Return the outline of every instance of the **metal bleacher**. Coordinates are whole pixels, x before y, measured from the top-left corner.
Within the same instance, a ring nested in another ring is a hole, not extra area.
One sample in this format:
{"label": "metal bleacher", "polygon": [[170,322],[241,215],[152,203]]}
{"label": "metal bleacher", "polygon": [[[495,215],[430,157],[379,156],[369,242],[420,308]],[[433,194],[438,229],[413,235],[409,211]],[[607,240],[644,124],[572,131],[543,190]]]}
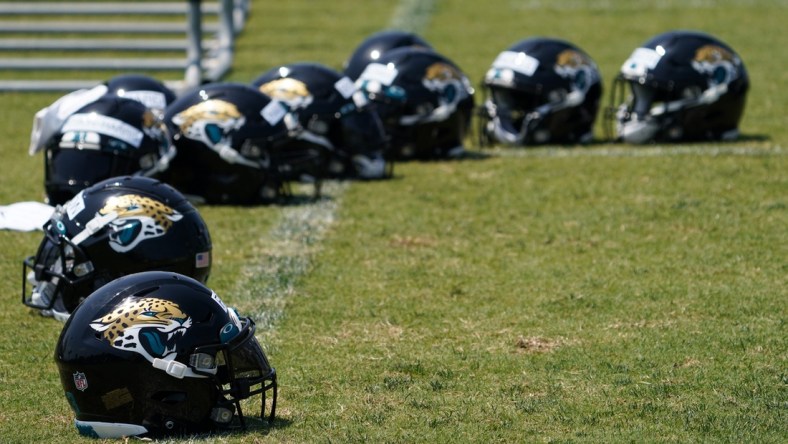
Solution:
{"label": "metal bleacher", "polygon": [[231,69],[235,37],[244,27],[250,8],[249,0],[194,0],[116,1],[85,0],[64,2],[44,1],[0,2],[0,91],[47,91],[72,90],[93,86],[104,80],[100,73],[110,71],[175,73],[163,81],[176,91],[220,79]]}

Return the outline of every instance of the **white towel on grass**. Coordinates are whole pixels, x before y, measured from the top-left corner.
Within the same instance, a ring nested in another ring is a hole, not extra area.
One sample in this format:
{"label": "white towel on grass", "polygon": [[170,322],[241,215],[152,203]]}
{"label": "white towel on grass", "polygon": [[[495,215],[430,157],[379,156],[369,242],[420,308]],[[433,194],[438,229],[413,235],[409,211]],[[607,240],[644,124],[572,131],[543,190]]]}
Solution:
{"label": "white towel on grass", "polygon": [[49,205],[39,202],[22,202],[0,206],[0,229],[18,231],[27,231],[42,230],[45,223],[49,220],[53,213],[55,208]]}

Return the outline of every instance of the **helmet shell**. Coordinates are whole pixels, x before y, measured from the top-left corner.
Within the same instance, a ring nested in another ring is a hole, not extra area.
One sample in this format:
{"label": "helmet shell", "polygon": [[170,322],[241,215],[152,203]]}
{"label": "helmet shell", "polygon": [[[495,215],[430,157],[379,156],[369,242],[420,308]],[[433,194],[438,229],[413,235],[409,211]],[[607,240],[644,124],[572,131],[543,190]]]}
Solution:
{"label": "helmet shell", "polygon": [[371,108],[350,79],[335,70],[321,64],[312,62],[299,62],[276,67],[259,76],[251,83],[262,92],[287,104],[296,116],[304,132],[291,141],[292,149],[324,149],[328,158],[328,175],[341,177],[381,178],[384,174],[385,166],[383,155],[387,144],[386,137],[380,118]]}
{"label": "helmet shell", "polygon": [[254,335],[254,321],[238,316],[235,311],[227,307],[217,295],[198,281],[176,273],[150,271],[125,276],[113,281],[91,294],[65,324],[56,345],[55,358],[65,395],[75,414],[77,428],[82,435],[105,438],[142,434],[153,436],[204,432],[228,427],[233,416],[242,416],[239,401],[260,392],[253,387],[261,383],[260,391],[276,390],[276,375]]}
{"label": "helmet shell", "polygon": [[627,93],[611,96],[611,105],[607,114],[608,121],[615,119],[618,138],[628,142],[714,140],[735,138],[738,134],[738,125],[744,111],[749,84],[749,78],[744,64],[739,55],[728,45],[717,38],[703,32],[678,30],[662,33],[650,39],[634,51],[623,64],[615,83]]}
{"label": "helmet shell", "polygon": [[45,189],[49,203],[54,205],[64,203],[84,188],[107,178],[131,174],[149,175],[165,168],[173,153],[166,129],[157,116],[141,102],[111,94],[105,94],[67,117],[59,131],[50,138],[45,150]]}
{"label": "helmet shell", "polygon": [[172,135],[173,143],[178,152],[162,178],[185,194],[208,203],[233,204],[252,204],[273,201],[278,195],[280,186],[270,154],[273,147],[289,137],[285,121],[286,107],[248,85],[229,83],[216,83],[200,87],[182,96],[166,109],[164,119]]}
{"label": "helmet shell", "polygon": [[[25,264],[34,271],[36,284],[34,293],[49,285],[54,288],[48,299],[51,304],[57,303],[56,309],[69,314],[89,294],[108,282],[123,275],[148,270],[172,271],[206,282],[210,274],[212,245],[208,227],[194,206],[176,189],[155,179],[140,177],[125,176],[102,181],[80,192],[65,205],[58,208],[52,218],[44,227],[45,234],[36,255],[27,259]],[[23,298],[27,298],[25,284],[23,280]]]}
{"label": "helmet shell", "polygon": [[490,120],[484,130],[493,141],[526,145],[546,143],[576,143],[590,140],[602,90],[601,76],[595,62],[587,53],[572,43],[559,39],[547,37],[532,37],[517,42],[498,55],[485,76],[483,84],[489,95],[485,102],[486,119]]}
{"label": "helmet shell", "polygon": [[356,48],[348,59],[344,64],[344,74],[353,80],[357,79],[369,63],[376,62],[384,53],[396,48],[405,47],[418,47],[432,49],[432,47],[425,39],[414,33],[401,30],[385,30],[373,34],[369,36]]}
{"label": "helmet shell", "polygon": [[426,159],[459,156],[463,151],[463,140],[468,128],[474,105],[474,92],[467,77],[457,65],[446,57],[430,49],[415,47],[401,47],[387,52],[376,62],[368,65],[357,81],[361,90],[375,106],[391,139],[394,156],[401,159],[417,158]]}
{"label": "helmet shell", "polygon": [[108,93],[138,101],[144,104],[150,109],[162,114],[164,109],[176,99],[175,93],[161,81],[150,76],[142,74],[129,73],[115,76],[109,79],[106,83],[108,89]]}
{"label": "helmet shell", "polygon": [[669,31],[653,37],[643,44],[623,63],[620,74],[623,78],[646,85],[662,91],[679,94],[686,88],[695,87],[706,90],[710,78],[720,82],[727,80],[736,82],[732,87],[737,90],[748,84],[748,77],[743,63],[737,53],[729,46],[717,38],[705,33],[694,31]]}

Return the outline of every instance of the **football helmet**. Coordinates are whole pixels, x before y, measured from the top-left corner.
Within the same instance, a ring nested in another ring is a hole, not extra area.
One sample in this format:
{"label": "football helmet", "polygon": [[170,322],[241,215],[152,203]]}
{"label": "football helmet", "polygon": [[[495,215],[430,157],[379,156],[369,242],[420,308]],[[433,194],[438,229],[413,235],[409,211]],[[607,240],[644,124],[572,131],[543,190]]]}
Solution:
{"label": "football helmet", "polygon": [[348,59],[344,63],[344,74],[352,80],[356,80],[360,75],[368,64],[376,61],[386,52],[395,48],[412,46],[432,49],[432,47],[428,42],[418,35],[414,33],[400,30],[385,30],[373,34],[366,38],[354,51]]}
{"label": "football helmet", "polygon": [[605,118],[608,136],[624,142],[633,143],[715,140],[731,140],[739,137],[738,125],[744,111],[749,80],[743,61],[732,48],[715,37],[695,31],[670,31],[654,37],[635,50],[623,64],[614,84]]}
{"label": "football helmet", "polygon": [[139,101],[145,105],[160,116],[162,116],[166,107],[176,100],[176,94],[162,82],[152,77],[141,74],[122,74],[111,78],[106,82],[108,93]]}
{"label": "football helmet", "polygon": [[66,117],[62,125],[49,139],[45,146],[44,160],[45,164],[45,189],[48,203],[52,205],[63,204],[82,189],[107,178],[131,174],[136,175],[151,176],[167,169],[169,162],[176,155],[164,124],[153,112],[140,102],[112,94],[104,94]]}
{"label": "football helmet", "polygon": [[366,66],[356,83],[374,105],[384,124],[385,129],[391,140],[393,156],[400,159],[426,159],[458,157],[464,153],[463,139],[467,131],[474,106],[474,91],[464,73],[448,58],[430,49],[415,47],[402,47],[385,52],[377,61]]}
{"label": "football helmet", "polygon": [[[35,255],[23,260],[22,300],[25,305],[42,310],[42,314],[64,320],[88,294],[117,277],[139,271],[152,270],[174,271],[205,282],[210,274],[212,243],[207,226],[195,208],[176,189],[152,178],[124,176],[105,180],[83,190],[64,205],[57,207],[49,222],[44,225],[44,236]],[[28,295],[28,278],[33,291]]]}
{"label": "football helmet", "polygon": [[305,62],[285,65],[272,69],[258,77],[252,84],[262,92],[287,104],[298,119],[303,130],[289,142],[295,145],[314,146],[328,151],[327,175],[335,177],[355,177],[365,179],[378,179],[386,176],[386,163],[383,156],[387,141],[380,117],[370,108],[364,95],[358,91],[352,80],[336,71],[318,63]]}
{"label": "football helmet", "polygon": [[597,113],[602,90],[601,76],[595,63],[589,55],[571,43],[553,38],[535,37],[519,41],[498,55],[485,75],[482,86],[485,96],[480,114],[480,141],[482,146],[495,142],[512,145],[528,145],[552,143],[585,143],[593,139],[593,126]]}
{"label": "football helmet", "polygon": [[297,122],[290,122],[286,105],[267,96],[250,86],[232,83],[215,83],[199,87],[180,97],[166,109],[164,120],[168,127],[178,153],[161,178],[177,188],[194,201],[202,201],[213,204],[246,204],[269,203],[281,196],[282,184],[272,157],[272,150],[290,137],[290,124],[297,129]]}
{"label": "football helmet", "polygon": [[272,400],[268,421],[274,420],[277,394],[277,376],[255,336],[255,322],[247,317],[241,317],[211,290],[198,281],[176,273],[148,271],[122,277],[91,293],[66,323],[56,345],[55,358],[65,396],[75,414],[75,426],[81,435],[98,438],[113,438],[144,435],[148,437],[201,433],[246,427],[246,419],[240,401],[261,396],[260,418],[266,419],[266,394],[270,392]]}

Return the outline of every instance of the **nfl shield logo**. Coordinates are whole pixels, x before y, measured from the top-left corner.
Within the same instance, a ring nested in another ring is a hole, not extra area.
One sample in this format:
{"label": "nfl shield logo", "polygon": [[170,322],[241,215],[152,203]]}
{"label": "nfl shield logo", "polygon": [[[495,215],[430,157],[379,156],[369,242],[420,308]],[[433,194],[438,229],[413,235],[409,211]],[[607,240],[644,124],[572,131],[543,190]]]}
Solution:
{"label": "nfl shield logo", "polygon": [[78,390],[83,391],[87,389],[88,387],[88,382],[84,373],[80,372],[75,372],[73,375],[73,379],[76,387]]}

